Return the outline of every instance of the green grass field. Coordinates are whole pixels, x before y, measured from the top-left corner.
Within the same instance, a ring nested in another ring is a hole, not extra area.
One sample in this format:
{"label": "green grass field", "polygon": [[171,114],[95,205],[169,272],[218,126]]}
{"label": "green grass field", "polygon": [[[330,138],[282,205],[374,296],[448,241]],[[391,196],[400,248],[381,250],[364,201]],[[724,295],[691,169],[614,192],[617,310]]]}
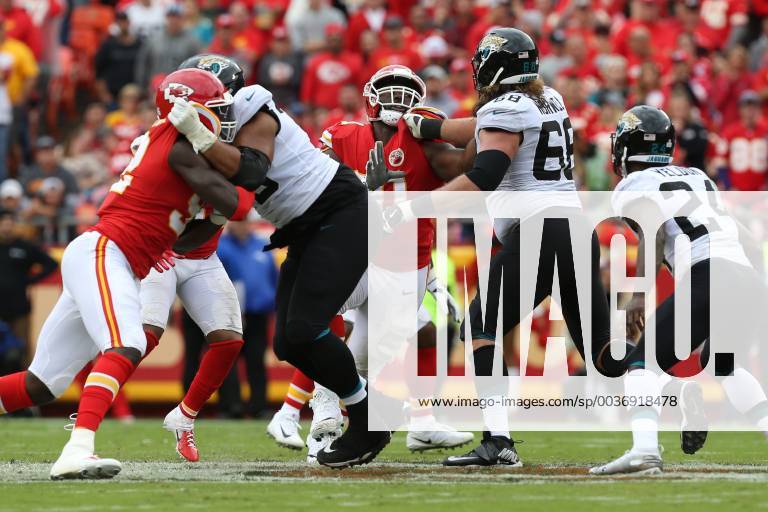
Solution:
{"label": "green grass field", "polygon": [[341,471],[305,466],[303,453],[278,448],[265,433],[266,422],[200,420],[196,434],[204,462],[196,464],[181,463],[174,451],[172,435],[161,429],[159,420],[141,420],[130,426],[106,421],[97,440],[97,453],[122,460],[125,470],[113,481],[48,481],[48,469],[68,437],[63,421],[2,419],[0,423],[0,510],[99,511],[192,509],[231,512],[236,510],[313,511],[361,509],[416,512],[442,510],[495,510],[576,511],[611,510],[615,512],[663,510],[688,511],[719,510],[758,510],[768,508],[768,444],[760,433],[713,433],[704,449],[694,457],[681,454],[676,433],[662,433],[666,473],[656,477],[634,478],[625,477],[597,478],[584,474],[589,466],[613,458],[629,447],[629,433],[519,433],[525,443],[518,447],[526,467],[518,469],[444,469],[438,463],[447,453],[412,454],[405,448],[404,435],[400,432],[373,465]]}

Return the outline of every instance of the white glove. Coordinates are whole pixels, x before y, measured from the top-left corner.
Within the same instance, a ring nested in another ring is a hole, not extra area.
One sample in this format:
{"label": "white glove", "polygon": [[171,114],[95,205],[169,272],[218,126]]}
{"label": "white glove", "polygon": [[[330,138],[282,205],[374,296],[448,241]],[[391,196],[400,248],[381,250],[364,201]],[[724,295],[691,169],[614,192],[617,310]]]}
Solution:
{"label": "white glove", "polygon": [[191,103],[184,98],[176,98],[173,106],[167,117],[170,122],[174,125],[179,132],[185,135],[197,153],[206,152],[217,141],[217,135],[211,132],[202,122],[199,117],[199,113]]}
{"label": "white glove", "polygon": [[[432,266],[430,266],[427,279],[427,290],[434,296],[437,307],[443,312],[452,317],[458,321],[461,321],[460,311],[461,311],[458,304],[442,282],[437,279]],[[443,302],[442,297],[445,297],[445,307]]]}
{"label": "white glove", "polygon": [[422,122],[426,119],[439,119],[444,120],[447,118],[446,114],[437,108],[425,106],[418,106],[412,108],[402,116],[412,136],[418,139],[424,139],[426,138],[422,132]]}

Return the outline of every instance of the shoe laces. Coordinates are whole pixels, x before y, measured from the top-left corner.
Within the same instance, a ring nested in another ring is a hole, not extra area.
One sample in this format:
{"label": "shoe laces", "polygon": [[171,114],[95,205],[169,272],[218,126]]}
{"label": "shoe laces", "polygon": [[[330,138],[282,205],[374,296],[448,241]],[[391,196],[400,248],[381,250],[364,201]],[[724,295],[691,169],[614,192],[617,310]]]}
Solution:
{"label": "shoe laces", "polygon": [[338,396],[322,388],[315,391],[314,397],[310,400],[309,404],[315,414],[319,416],[336,417],[340,412]]}
{"label": "shoe laces", "polygon": [[181,437],[180,441],[185,442],[190,448],[197,449],[194,432],[192,429],[188,431],[182,431]]}
{"label": "shoe laces", "polygon": [[70,431],[74,430],[76,421],[78,415],[77,413],[73,413],[68,416],[71,423],[67,423],[63,427],[65,431]]}

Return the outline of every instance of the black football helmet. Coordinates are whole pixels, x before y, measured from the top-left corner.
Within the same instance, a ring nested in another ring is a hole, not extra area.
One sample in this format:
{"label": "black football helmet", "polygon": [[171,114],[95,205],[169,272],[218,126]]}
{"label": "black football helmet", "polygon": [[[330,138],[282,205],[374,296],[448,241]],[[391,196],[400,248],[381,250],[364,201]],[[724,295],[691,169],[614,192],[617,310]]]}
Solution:
{"label": "black football helmet", "polygon": [[217,76],[220,80],[233,96],[245,85],[244,73],[241,67],[234,59],[216,54],[201,54],[188,58],[179,65],[178,69],[197,68],[208,71]]}
{"label": "black football helmet", "polygon": [[518,84],[532,81],[538,79],[539,59],[538,49],[533,39],[524,32],[513,28],[497,28],[488,32],[480,42],[472,59],[473,77],[476,89],[479,90],[497,84]]}
{"label": "black football helmet", "polygon": [[639,105],[625,112],[619,120],[616,130],[612,135],[612,161],[614,172],[620,176],[627,176],[627,162],[640,162],[652,164],[666,165],[671,162],[675,144],[675,129],[668,115],[661,109],[646,105]]}

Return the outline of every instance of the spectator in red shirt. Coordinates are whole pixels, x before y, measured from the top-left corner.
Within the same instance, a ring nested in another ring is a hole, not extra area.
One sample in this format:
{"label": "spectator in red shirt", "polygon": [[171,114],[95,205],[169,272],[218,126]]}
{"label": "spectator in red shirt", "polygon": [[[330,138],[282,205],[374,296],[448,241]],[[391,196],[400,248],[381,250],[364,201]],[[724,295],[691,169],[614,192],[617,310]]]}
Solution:
{"label": "spectator in red shirt", "polygon": [[477,101],[477,97],[470,71],[470,66],[466,59],[460,58],[456,58],[451,63],[449,69],[449,87],[448,91],[457,102],[457,109],[454,113],[454,117],[470,117]]}
{"label": "spectator in red shirt", "polygon": [[235,34],[233,44],[241,52],[246,56],[246,59],[249,64],[254,62],[262,55],[266,52],[269,42],[269,38],[260,30],[256,27],[254,18],[244,3],[238,1],[231,4],[228,13],[233,21]]}
{"label": "spectator in red shirt", "polygon": [[214,37],[207,51],[233,58],[240,63],[244,70],[245,76],[250,76],[251,55],[248,51],[237,44],[235,28],[235,21],[231,15],[226,13],[218,16],[215,25],[216,29]]}
{"label": "spectator in red shirt", "polygon": [[0,15],[2,15],[5,21],[6,31],[6,36],[10,38],[16,39],[26,44],[32,51],[36,59],[40,59],[42,52],[42,42],[41,35],[36,27],[27,11],[20,7],[15,6],[13,0],[0,0]]}
{"label": "spectator in red shirt", "polygon": [[360,39],[363,33],[367,30],[371,30],[377,34],[382,31],[383,24],[387,14],[386,7],[386,0],[365,0],[362,7],[355,14],[350,17],[348,27],[346,33],[346,46],[349,51],[357,53],[360,51]]}
{"label": "spectator in red shirt", "polygon": [[[663,46],[674,45],[674,34],[670,34],[665,25],[666,22],[660,17],[660,0],[636,0],[631,3],[631,18],[613,35],[613,44],[616,52],[625,57],[629,57],[630,53],[629,40],[632,31],[639,27],[645,27],[656,39],[656,44]],[[667,40],[669,36],[673,36],[671,40]]]}
{"label": "spectator in red shirt", "polygon": [[328,113],[328,115],[323,125],[329,127],[341,121],[367,123],[367,117],[362,98],[359,88],[353,84],[346,84],[340,89],[338,101],[339,106]]}
{"label": "spectator in red shirt", "polygon": [[484,16],[473,24],[466,35],[465,44],[466,50],[472,55],[480,42],[488,30],[496,26],[514,26],[514,16],[510,0],[490,0],[488,10]]}
{"label": "spectator in red shirt", "polygon": [[436,5],[433,14],[433,20],[435,27],[444,33],[447,41],[454,47],[459,48],[464,48],[466,44],[466,37],[470,29],[476,20],[474,9],[474,2],[471,0],[456,0],[451,4],[450,2]]}
{"label": "spectator in red shirt", "polygon": [[747,21],[748,0],[700,0],[700,21],[697,28],[697,33],[700,44],[706,48],[711,50],[731,47],[734,43],[738,43],[745,34]]}
{"label": "spectator in red shirt", "polygon": [[712,82],[712,89],[710,95],[710,101],[720,115],[719,126],[726,126],[736,121],[739,117],[739,106],[738,101],[742,93],[750,88],[752,80],[748,67],[748,56],[745,48],[737,45],[729,49],[725,59],[717,58],[713,59],[713,69],[717,73]]}
{"label": "spectator in red shirt", "polygon": [[760,97],[754,91],[746,90],[740,96],[738,106],[739,119],[733,123],[726,126],[718,140],[716,151],[717,157],[713,161],[721,187],[730,190],[736,190],[745,191],[766,189],[766,171],[768,171],[768,127],[761,117]]}
{"label": "spectator in red shirt", "polygon": [[414,70],[419,70],[422,66],[422,60],[420,55],[412,48],[407,45],[404,36],[404,27],[403,20],[398,16],[390,16],[385,20],[382,35],[382,45],[372,53],[369,59],[365,78],[372,76],[375,71],[385,66],[398,64],[406,66]]}
{"label": "spectator in red shirt", "polygon": [[361,85],[361,72],[363,64],[360,55],[344,49],[344,28],[340,25],[333,24],[326,27],[326,50],[318,53],[308,63],[304,73],[300,96],[303,103],[310,108],[330,110],[338,106],[339,91],[345,84],[352,84]]}

